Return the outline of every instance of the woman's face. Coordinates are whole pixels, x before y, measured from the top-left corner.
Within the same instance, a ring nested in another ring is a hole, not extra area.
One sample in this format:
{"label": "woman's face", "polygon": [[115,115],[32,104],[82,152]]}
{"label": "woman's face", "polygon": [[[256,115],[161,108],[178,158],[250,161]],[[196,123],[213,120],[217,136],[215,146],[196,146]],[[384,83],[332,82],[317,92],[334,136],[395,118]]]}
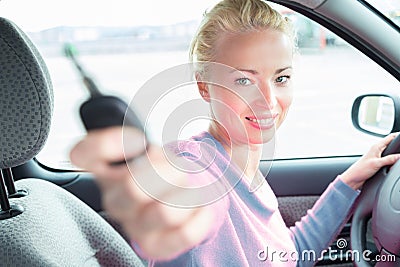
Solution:
{"label": "woman's face", "polygon": [[270,141],[273,137],[277,128],[281,125],[285,118],[292,100],[292,84],[291,80],[292,72],[293,45],[289,37],[280,31],[273,30],[255,31],[255,32],[236,34],[226,34],[222,35],[215,47],[216,54],[215,63],[207,67],[206,74],[202,78],[205,82],[199,82],[199,90],[204,99],[210,103],[211,114],[214,120],[210,127],[217,138],[222,138],[226,141],[238,144],[260,144]]}

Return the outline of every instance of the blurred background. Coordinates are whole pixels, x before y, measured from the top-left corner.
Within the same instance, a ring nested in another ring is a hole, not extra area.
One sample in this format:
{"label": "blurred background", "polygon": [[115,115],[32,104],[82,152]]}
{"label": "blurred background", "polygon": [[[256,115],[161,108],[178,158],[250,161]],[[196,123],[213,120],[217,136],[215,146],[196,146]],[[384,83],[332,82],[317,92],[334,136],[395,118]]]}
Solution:
{"label": "blurred background", "polygon": [[[39,49],[49,68],[55,92],[55,108],[51,133],[48,142],[38,158],[43,164],[55,168],[73,169],[68,157],[71,146],[85,134],[78,115],[78,107],[88,96],[78,74],[63,53],[65,43],[72,43],[78,52],[80,62],[101,86],[104,92],[116,95],[129,102],[144,83],[159,73],[174,66],[188,62],[188,47],[205,11],[218,1],[213,0],[203,1],[172,0],[166,1],[116,1],[73,0],[65,2],[42,0],[35,1],[21,0],[2,0],[0,4],[0,15],[13,21],[27,33]],[[305,17],[279,5],[271,5],[293,21],[298,33],[299,54],[295,57],[295,99],[287,120],[278,133],[273,157],[281,159],[351,155],[359,155],[366,151],[377,138],[359,132],[352,126],[350,113],[353,100],[360,94],[371,92],[375,93],[399,90],[399,82],[373,62],[354,49],[339,37]],[[157,102],[157,116],[152,116],[148,122],[152,142],[163,143],[162,137],[163,125],[171,111],[171,100]],[[400,0],[371,0],[371,4],[379,4],[379,11],[400,26]],[[178,88],[183,97],[172,103],[177,108],[189,99],[199,98],[195,85]],[[179,138],[186,138],[207,128],[206,121],[181,130]],[[271,153],[266,153],[265,159],[271,159]],[[145,120],[148,114],[140,114]]]}

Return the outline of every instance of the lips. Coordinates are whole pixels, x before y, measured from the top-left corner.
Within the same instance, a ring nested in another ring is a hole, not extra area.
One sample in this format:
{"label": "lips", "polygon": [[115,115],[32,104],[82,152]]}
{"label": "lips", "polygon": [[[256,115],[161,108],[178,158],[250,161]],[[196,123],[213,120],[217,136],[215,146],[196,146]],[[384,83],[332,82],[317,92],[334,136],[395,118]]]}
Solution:
{"label": "lips", "polygon": [[278,114],[276,113],[274,114],[265,114],[253,116],[249,116],[245,117],[254,127],[261,129],[268,129],[274,126],[275,122],[276,117],[277,119]]}

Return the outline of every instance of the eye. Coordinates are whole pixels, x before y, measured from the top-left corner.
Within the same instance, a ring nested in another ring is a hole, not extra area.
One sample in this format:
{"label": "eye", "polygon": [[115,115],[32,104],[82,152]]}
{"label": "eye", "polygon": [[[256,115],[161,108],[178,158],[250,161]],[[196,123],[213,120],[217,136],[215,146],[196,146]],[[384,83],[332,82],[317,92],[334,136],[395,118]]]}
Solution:
{"label": "eye", "polygon": [[275,81],[277,83],[283,84],[289,81],[290,77],[289,75],[286,75],[278,77]]}
{"label": "eye", "polygon": [[251,80],[248,78],[240,78],[235,81],[238,85],[240,85],[245,86],[250,85],[252,84]]}

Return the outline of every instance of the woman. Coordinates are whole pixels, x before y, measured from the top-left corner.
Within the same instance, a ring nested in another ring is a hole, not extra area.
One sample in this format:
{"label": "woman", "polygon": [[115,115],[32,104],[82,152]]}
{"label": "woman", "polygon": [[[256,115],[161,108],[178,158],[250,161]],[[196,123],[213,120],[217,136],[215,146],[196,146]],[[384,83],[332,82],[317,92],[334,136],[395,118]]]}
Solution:
{"label": "woman", "polygon": [[[185,159],[202,167],[202,172],[192,172],[178,171],[157,147],[151,146],[147,155],[130,164],[131,173],[126,166],[110,166],[109,162],[122,158],[124,149],[127,158],[140,154],[141,148],[137,142],[121,142],[121,127],[90,132],[71,152],[71,160],[77,165],[94,173],[102,190],[104,208],[120,222],[131,239],[134,249],[152,264],[159,266],[256,266],[260,265],[285,266],[312,266],[317,258],[301,258],[302,252],[313,250],[317,256],[328,247],[346,220],[362,184],[383,166],[393,164],[400,156],[392,155],[381,158],[381,153],[396,135],[390,135],[374,146],[361,159],[333,181],[313,208],[295,227],[287,229],[278,210],[276,197],[258,170],[263,144],[271,141],[285,118],[292,100],[293,54],[295,50],[295,36],[290,22],[261,0],[224,0],[207,13],[191,47],[191,57],[195,63],[199,91],[203,99],[209,103],[212,121],[208,131],[195,136],[191,140],[179,142],[167,146],[178,159]],[[156,179],[157,174],[172,183],[182,186],[202,185],[217,181],[215,191],[208,191],[210,195],[221,197],[210,200],[202,191],[184,190],[165,186]],[[125,139],[128,135],[133,140],[143,137],[134,129],[125,129]],[[184,208],[163,203],[187,203],[210,203],[206,205],[188,205]],[[153,187],[151,197],[140,189],[148,187]]]}

